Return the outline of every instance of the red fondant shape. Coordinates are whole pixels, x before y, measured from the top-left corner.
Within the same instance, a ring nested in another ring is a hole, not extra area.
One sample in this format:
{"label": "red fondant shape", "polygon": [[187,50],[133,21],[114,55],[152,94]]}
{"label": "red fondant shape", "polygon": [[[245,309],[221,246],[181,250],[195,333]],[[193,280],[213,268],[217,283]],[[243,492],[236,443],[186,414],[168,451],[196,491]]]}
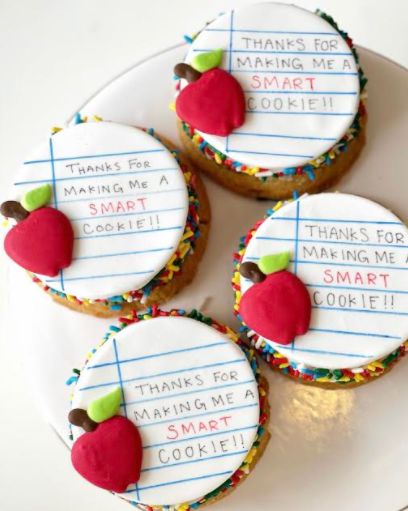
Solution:
{"label": "red fondant shape", "polygon": [[9,257],[26,270],[39,274],[49,276],[56,276],[60,270],[69,266],[72,260],[73,240],[74,236],[71,224],[67,217],[61,212],[53,208],[44,207],[34,211],[25,219],[12,228],[6,235],[4,243],[5,250]]}
{"label": "red fondant shape", "polygon": [[93,484],[106,490],[123,493],[131,483],[135,483],[139,480],[142,457],[142,448],[141,439],[137,427],[128,419],[122,416],[114,416],[98,425],[94,431],[85,433],[76,440],[71,451],[71,459],[74,467],[80,475]]}
{"label": "red fondant shape", "polygon": [[235,129],[239,127],[244,123],[245,115],[245,101],[244,94],[240,85],[232,75],[221,69],[215,68],[203,73],[199,79],[188,84],[179,94],[176,100],[176,110],[178,117],[189,124],[194,128],[205,133],[222,136],[227,136]]}
{"label": "red fondant shape", "polygon": [[277,343],[285,345],[291,343],[296,336],[304,334],[308,331],[311,317],[311,302],[309,294],[304,284],[297,276],[287,271],[281,271],[268,275],[264,281],[255,284],[244,293],[241,300],[239,312],[246,325],[260,336]]}

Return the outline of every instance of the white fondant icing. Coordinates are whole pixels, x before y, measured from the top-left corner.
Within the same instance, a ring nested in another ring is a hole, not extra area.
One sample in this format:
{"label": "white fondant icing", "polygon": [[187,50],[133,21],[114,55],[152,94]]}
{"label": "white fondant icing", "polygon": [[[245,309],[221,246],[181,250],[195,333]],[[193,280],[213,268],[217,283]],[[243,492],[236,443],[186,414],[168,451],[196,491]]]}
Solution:
{"label": "white fondant icing", "polygon": [[[292,254],[292,261],[288,269],[296,274],[308,288],[312,303],[312,317],[309,333],[296,338],[293,345],[283,346],[267,340],[273,347],[293,361],[311,366],[332,369],[355,368],[386,356],[400,346],[408,337],[408,229],[393,213],[376,203],[362,197],[338,193],[326,193],[305,197],[284,206],[263,222],[249,243],[244,256],[244,261],[256,261],[264,255],[288,251]],[[248,279],[240,278],[243,294],[252,284]]]}
{"label": "white fondant icing", "polygon": [[219,48],[224,50],[222,68],[232,73],[242,86],[246,99],[246,118],[244,124],[227,137],[222,137],[200,133],[206,141],[231,158],[250,166],[267,168],[277,172],[284,168],[300,166],[329,150],[345,133],[351,124],[358,108],[359,98],[359,82],[357,65],[349,47],[337,31],[321,17],[298,7],[291,5],[267,2],[245,6],[220,16],[204,28],[194,41],[186,57],[188,63],[198,53]]}
{"label": "white fondant icing", "polygon": [[62,211],[71,221],[75,235],[73,262],[56,277],[38,276],[41,280],[54,289],[82,298],[106,298],[142,288],[164,267],[175,251],[184,231],[188,205],[188,196],[184,177],[176,160],[158,140],[139,129],[110,122],[92,122],[75,125],[58,132],[41,145],[21,168],[16,179],[16,198],[20,199],[24,192],[48,182],[53,186],[53,197],[50,205]]}
{"label": "white fondant icing", "polygon": [[[239,467],[253,444],[259,420],[259,404],[257,384],[252,370],[242,350],[227,337],[209,326],[192,319],[181,317],[162,317],[140,322],[124,329],[99,348],[82,371],[74,392],[72,407],[86,408],[90,401],[107,393],[122,382],[124,398],[120,411],[138,426],[144,447],[141,477],[137,485],[129,486],[127,493],[121,494],[125,499],[151,505],[172,505],[197,500],[216,488],[230,477]],[[75,426],[73,430],[75,440],[83,431]]]}

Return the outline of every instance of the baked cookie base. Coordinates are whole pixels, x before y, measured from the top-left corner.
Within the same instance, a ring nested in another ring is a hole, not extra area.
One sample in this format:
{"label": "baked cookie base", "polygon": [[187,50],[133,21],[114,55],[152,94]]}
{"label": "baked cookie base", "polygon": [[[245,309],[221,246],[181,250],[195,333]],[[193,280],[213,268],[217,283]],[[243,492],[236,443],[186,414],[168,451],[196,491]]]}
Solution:
{"label": "baked cookie base", "polygon": [[306,173],[299,175],[270,178],[264,181],[256,177],[243,173],[234,172],[225,166],[207,158],[195,145],[183,130],[182,123],[178,119],[178,129],[180,138],[186,153],[194,164],[204,173],[220,185],[236,193],[249,197],[262,199],[283,200],[292,198],[295,191],[300,195],[307,193],[318,193],[336,184],[349,169],[358,157],[366,142],[366,115],[361,120],[361,129],[356,137],[349,142],[347,150],[337,155],[330,165],[324,165],[313,170],[314,176],[312,181]]}
{"label": "baked cookie base", "polygon": [[321,388],[327,390],[350,389],[356,388],[376,380],[386,374],[390,371],[392,366],[390,366],[377,376],[367,379],[361,382],[355,382],[341,383],[331,382],[321,383],[317,381],[310,381],[299,378],[289,375],[285,375],[282,373],[283,376],[286,376],[293,380],[301,383],[308,386],[316,387]]}
{"label": "baked cookie base", "polygon": [[310,386],[317,387],[328,390],[349,389],[356,388],[376,380],[388,373],[401,358],[405,355],[408,350],[408,340],[398,348],[398,353],[393,360],[386,365],[384,365],[383,361],[377,361],[367,365],[372,366],[374,370],[370,370],[370,374],[359,381],[354,380],[346,381],[319,381],[315,379],[312,379],[303,373],[296,375],[290,372],[287,368],[279,367],[279,365],[272,362],[272,360],[277,360],[268,354],[250,344],[250,348],[255,350],[260,357],[268,364],[271,369],[279,373],[283,376],[299,383]]}
{"label": "baked cookie base", "polygon": [[[99,317],[107,318],[129,314],[133,310],[139,311],[145,309],[150,306],[162,304],[169,300],[192,281],[198,269],[199,263],[204,253],[207,243],[210,227],[211,214],[209,201],[206,190],[202,181],[198,174],[191,168],[191,164],[187,158],[180,152],[178,156],[181,165],[185,165],[192,175],[192,179],[191,184],[197,195],[199,203],[198,210],[200,236],[196,239],[194,249],[184,259],[180,271],[174,273],[173,278],[167,282],[155,286],[147,298],[143,303],[139,300],[135,300],[131,302],[122,302],[120,309],[113,309],[103,301],[97,302],[81,302],[74,300],[70,300],[65,297],[50,291],[46,291],[52,298],[56,302],[73,310]],[[169,150],[174,150],[174,144],[159,135],[158,138]],[[41,280],[38,284],[43,287]]]}

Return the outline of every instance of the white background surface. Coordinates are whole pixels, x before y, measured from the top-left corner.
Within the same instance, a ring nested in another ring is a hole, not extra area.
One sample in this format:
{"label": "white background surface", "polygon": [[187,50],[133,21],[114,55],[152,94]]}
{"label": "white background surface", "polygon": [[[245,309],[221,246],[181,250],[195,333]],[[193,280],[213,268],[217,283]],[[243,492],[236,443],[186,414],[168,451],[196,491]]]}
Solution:
{"label": "white background surface", "polygon": [[[153,2],[88,0],[52,1],[4,1],[0,2],[0,53],[2,68],[0,79],[0,193],[7,186],[18,163],[51,126],[61,124],[94,92],[111,78],[144,57],[180,41],[182,33],[192,33],[221,9],[250,2],[233,2],[207,1],[201,4],[185,1],[158,1]],[[6,511],[69,510],[124,510],[124,504],[80,480],[67,462],[67,452],[46,425],[31,399],[29,385],[21,368],[12,338],[3,334],[0,339],[2,405],[0,434],[0,507]],[[318,4],[311,1],[297,2],[302,6],[312,9],[319,7],[334,16],[341,26],[348,30],[357,43],[370,48],[408,66],[406,23],[408,15],[408,3],[403,0],[387,0],[388,9],[376,2],[344,0],[322,1]],[[0,311],[3,315],[7,293],[5,259],[1,257]],[[339,406],[348,407],[347,398],[338,397]],[[397,511],[393,506],[377,508],[383,511]],[[152,81],[168,79],[161,76],[152,76]],[[376,469],[386,466],[386,460],[381,460]],[[34,307],[34,303],[21,302],[23,306]],[[373,391],[372,406],[376,405]],[[299,506],[299,511],[310,510]]]}

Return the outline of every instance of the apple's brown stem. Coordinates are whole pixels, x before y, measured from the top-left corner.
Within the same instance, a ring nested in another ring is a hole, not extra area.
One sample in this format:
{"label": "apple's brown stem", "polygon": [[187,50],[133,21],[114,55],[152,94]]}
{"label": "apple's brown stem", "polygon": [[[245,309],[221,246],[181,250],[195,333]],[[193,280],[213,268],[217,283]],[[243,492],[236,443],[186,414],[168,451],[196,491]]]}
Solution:
{"label": "apple's brown stem", "polygon": [[196,81],[201,77],[202,73],[201,73],[188,64],[184,63],[180,63],[175,66],[174,71],[175,75],[179,77],[179,78],[183,78],[185,79],[190,83]]}
{"label": "apple's brown stem", "polygon": [[98,423],[92,420],[84,409],[77,408],[71,410],[68,415],[68,419],[71,424],[81,427],[87,432],[92,432],[98,427]]}
{"label": "apple's brown stem", "polygon": [[30,214],[19,202],[15,201],[7,201],[2,203],[0,207],[0,212],[4,217],[8,218],[12,218],[19,222],[27,218]]}
{"label": "apple's brown stem", "polygon": [[249,279],[254,283],[259,283],[265,280],[266,276],[259,268],[256,263],[250,262],[245,262],[240,265],[240,273],[244,278],[248,278]]}

